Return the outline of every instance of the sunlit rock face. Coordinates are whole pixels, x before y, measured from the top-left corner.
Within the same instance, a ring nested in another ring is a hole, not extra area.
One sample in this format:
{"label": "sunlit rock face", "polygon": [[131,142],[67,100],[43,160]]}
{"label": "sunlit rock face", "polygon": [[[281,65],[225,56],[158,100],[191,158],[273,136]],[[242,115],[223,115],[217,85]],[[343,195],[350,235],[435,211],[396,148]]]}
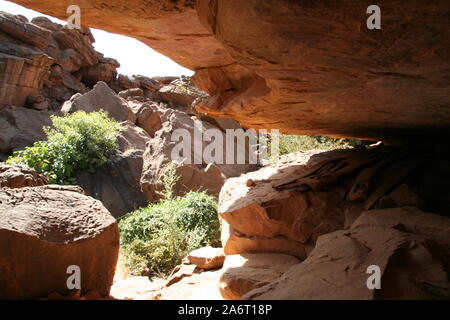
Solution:
{"label": "sunlit rock face", "polygon": [[[125,1],[85,0],[80,2],[82,24],[134,37],[186,67],[197,71],[194,79],[197,85],[212,96],[197,105],[198,110],[219,117],[233,117],[246,126],[260,128],[278,128],[287,133],[354,137],[358,138],[402,140],[440,134],[447,131],[450,124],[449,66],[450,62],[450,35],[449,22],[450,2],[434,0],[432,4],[421,1],[388,0],[381,2],[381,30],[370,30],[366,27],[368,2],[287,0],[273,1],[243,0]],[[59,18],[67,18],[66,8],[74,1],[14,0],[19,4]]]}

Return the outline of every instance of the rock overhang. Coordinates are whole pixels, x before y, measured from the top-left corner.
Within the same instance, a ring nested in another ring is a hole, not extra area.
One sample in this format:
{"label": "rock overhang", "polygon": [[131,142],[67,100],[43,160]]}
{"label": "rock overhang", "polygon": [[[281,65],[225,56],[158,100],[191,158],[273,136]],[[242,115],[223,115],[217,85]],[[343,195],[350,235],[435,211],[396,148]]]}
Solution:
{"label": "rock overhang", "polygon": [[[350,4],[345,1],[319,1],[315,2],[286,0],[261,2],[256,0],[153,1],[149,7],[147,1],[120,1],[87,0],[74,3],[80,6],[83,25],[134,37],[182,65],[197,72],[193,79],[199,87],[211,95],[196,105],[196,109],[216,117],[233,117],[245,127],[279,129],[284,133],[358,138],[362,139],[407,140],[435,137],[448,133],[450,125],[450,79],[449,75],[450,53],[446,48],[450,47],[449,2],[436,0],[432,3],[386,0],[379,4],[382,14],[382,30],[370,30],[366,28],[367,8],[370,4],[363,1]],[[14,0],[18,4],[60,18],[67,18],[66,8],[74,1]]]}

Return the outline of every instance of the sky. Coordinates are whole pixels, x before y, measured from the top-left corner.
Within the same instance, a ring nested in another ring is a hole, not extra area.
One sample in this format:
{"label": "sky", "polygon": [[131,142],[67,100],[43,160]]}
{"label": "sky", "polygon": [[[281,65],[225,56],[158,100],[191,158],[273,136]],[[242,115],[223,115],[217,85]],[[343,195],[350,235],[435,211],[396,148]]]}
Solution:
{"label": "sky", "polygon": [[[159,76],[178,76],[183,75],[190,76],[194,72],[179,65],[170,59],[158,53],[136,39],[91,28],[91,30],[96,40],[94,46],[96,50],[104,54],[105,57],[115,58],[121,65],[117,72],[128,75],[138,74],[150,77]],[[0,11],[4,11],[13,14],[20,14],[26,17],[30,20],[35,17],[40,16],[46,16],[54,22],[62,24],[66,24],[66,22],[40,13],[23,7],[8,1],[0,0]]]}

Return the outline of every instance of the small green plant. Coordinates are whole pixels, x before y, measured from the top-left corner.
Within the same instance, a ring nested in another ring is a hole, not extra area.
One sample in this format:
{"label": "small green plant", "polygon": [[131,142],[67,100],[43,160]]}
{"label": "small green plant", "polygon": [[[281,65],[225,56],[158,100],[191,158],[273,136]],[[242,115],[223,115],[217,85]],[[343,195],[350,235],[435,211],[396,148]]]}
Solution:
{"label": "small green plant", "polygon": [[180,178],[180,177],[177,173],[177,164],[174,162],[169,162],[163,166],[164,174],[162,175],[160,185],[162,186],[162,190],[161,191],[157,191],[157,193],[163,197],[163,199],[172,199],[173,197],[174,188],[177,182]]}
{"label": "small green plant", "polygon": [[[358,140],[348,139],[337,139],[324,136],[312,136],[290,135],[279,135],[279,155],[282,155],[300,151],[307,151],[316,149],[321,150],[344,149],[354,147],[354,146],[363,144],[364,142]],[[269,141],[269,151],[270,149],[270,140]]]}
{"label": "small green plant", "polygon": [[363,145],[370,142],[351,139],[337,139],[324,136],[313,136],[291,135],[285,135],[283,134],[278,136],[278,154],[274,152],[276,147],[273,141],[274,136],[269,136],[267,145],[268,147],[269,165],[274,165],[278,162],[279,156],[300,151],[317,150],[348,149],[359,145]]}
{"label": "small green plant", "polygon": [[27,147],[23,150],[15,152],[7,161],[8,164],[25,164],[48,176],[50,183],[67,184],[74,183],[74,175],[78,172],[85,170],[93,172],[96,169],[101,167],[110,161],[110,156],[118,149],[117,134],[121,129],[120,123],[110,119],[105,111],[87,113],[83,111],[79,111],[63,117],[56,116],[52,116],[52,126],[43,128],[48,140],[35,142],[33,146]]}
{"label": "small green plant", "polygon": [[151,204],[147,207],[140,209],[129,214],[120,220],[119,224],[121,239],[121,244],[126,261],[133,273],[138,274],[147,269],[162,276],[168,274],[190,251],[206,245],[215,246],[220,245],[220,239],[219,222],[217,214],[217,200],[203,192],[189,192],[185,196],[164,200],[156,204]]}

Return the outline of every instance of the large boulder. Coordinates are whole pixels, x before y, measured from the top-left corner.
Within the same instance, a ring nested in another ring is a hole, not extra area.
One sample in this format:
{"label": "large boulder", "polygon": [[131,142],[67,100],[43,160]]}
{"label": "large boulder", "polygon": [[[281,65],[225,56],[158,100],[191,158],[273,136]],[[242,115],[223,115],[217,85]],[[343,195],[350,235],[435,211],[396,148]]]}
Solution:
{"label": "large boulder", "polygon": [[124,99],[131,98],[129,99],[135,98],[139,98],[144,97],[144,92],[142,89],[138,88],[132,88],[134,89],[129,89],[121,91],[117,94],[122,98]]}
{"label": "large boulder", "polygon": [[128,75],[119,74],[117,79],[118,83],[119,86],[124,89],[128,89],[139,88],[140,86],[140,81],[132,77],[126,76]]}
{"label": "large boulder", "polygon": [[148,91],[149,92],[153,92],[158,91],[161,87],[162,84],[158,81],[155,79],[140,75],[133,75],[133,79],[139,82],[141,88]]}
{"label": "large boulder", "polygon": [[219,289],[223,297],[228,300],[238,300],[247,293],[252,290],[266,285],[276,280],[290,268],[300,262],[297,258],[289,255],[269,253],[253,254],[231,255],[227,256],[223,267],[220,274],[219,284]]}
{"label": "large boulder", "polygon": [[162,87],[158,92],[161,99],[163,101],[170,104],[171,107],[189,114],[195,114],[195,110],[191,107],[195,100],[199,98],[203,98],[207,97],[207,94],[197,89],[189,79],[182,77],[184,78],[177,79],[173,81],[169,84]]}
{"label": "large boulder", "polygon": [[[148,200],[155,201],[161,197],[158,193],[161,189],[161,179],[167,172],[169,163],[176,163],[176,174],[181,177],[175,187],[175,194],[182,194],[190,190],[205,191],[217,197],[227,177],[228,178],[238,176],[243,173],[254,170],[257,166],[254,164],[236,164],[206,163],[203,156],[199,164],[194,164],[196,150],[194,146],[194,126],[196,120],[200,128],[198,132],[204,134],[206,130],[213,129],[217,130],[225,142],[225,134],[216,127],[207,122],[203,122],[180,111],[172,109],[159,107],[161,108],[153,108],[153,112],[157,112],[162,123],[161,128],[150,141],[144,155],[144,164],[141,182],[142,190],[146,193]],[[182,141],[178,140],[174,141],[174,131],[183,132],[183,138],[187,145],[191,146],[187,154],[183,154],[181,159],[173,159],[172,150]],[[246,152],[245,146],[240,146],[239,152]],[[201,141],[202,151],[208,143]],[[185,161],[188,157],[191,160]]]}
{"label": "large boulder", "polygon": [[103,296],[108,295],[112,283],[119,250],[119,235],[116,221],[100,202],[84,195],[80,187],[60,186],[49,186],[14,189],[0,188],[0,299],[24,299],[43,298],[54,292],[64,295],[70,291],[67,285],[68,278],[73,274],[69,266],[78,266],[81,273],[81,294],[94,290]]}
{"label": "large boulder", "polygon": [[104,82],[98,82],[90,91],[83,95],[79,94],[72,96],[70,100],[64,103],[61,112],[72,113],[81,110],[88,112],[91,112],[103,110],[107,111],[111,117],[119,121],[125,121],[129,120],[134,123],[136,119],[133,113],[125,101],[121,98]]}
{"label": "large boulder", "polygon": [[47,184],[48,180],[46,176],[39,173],[35,170],[23,165],[6,165],[0,163],[0,187],[15,188],[29,187],[42,186]]}

